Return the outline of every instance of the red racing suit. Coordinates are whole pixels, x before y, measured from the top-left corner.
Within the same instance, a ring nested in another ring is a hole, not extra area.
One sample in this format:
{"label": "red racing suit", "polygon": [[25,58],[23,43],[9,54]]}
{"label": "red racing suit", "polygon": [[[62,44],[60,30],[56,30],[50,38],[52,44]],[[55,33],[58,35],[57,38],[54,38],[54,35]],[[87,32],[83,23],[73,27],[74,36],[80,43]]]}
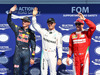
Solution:
{"label": "red racing suit", "polygon": [[73,61],[73,67],[74,75],[88,75],[89,73],[89,47],[91,42],[91,38],[96,28],[96,25],[91,21],[87,19],[85,19],[86,24],[89,26],[89,29],[86,29],[79,32],[74,32],[70,35],[69,44],[69,51],[67,55],[67,57],[71,57],[71,56],[74,52]]}

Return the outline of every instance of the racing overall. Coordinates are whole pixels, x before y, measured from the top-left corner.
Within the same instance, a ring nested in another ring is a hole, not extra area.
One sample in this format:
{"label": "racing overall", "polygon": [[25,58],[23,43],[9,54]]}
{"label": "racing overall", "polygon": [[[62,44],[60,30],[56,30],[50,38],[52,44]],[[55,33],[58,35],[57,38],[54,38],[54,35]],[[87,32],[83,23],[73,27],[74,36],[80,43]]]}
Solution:
{"label": "racing overall", "polygon": [[89,49],[91,41],[91,38],[96,28],[96,25],[91,21],[87,19],[85,19],[86,24],[89,26],[89,29],[86,29],[79,32],[74,32],[70,35],[69,46],[69,53],[67,55],[68,57],[72,57],[71,56],[74,52],[73,61],[73,65],[74,75],[89,75]]}
{"label": "racing overall", "polygon": [[40,27],[40,26],[36,21],[36,17],[33,17],[32,20],[33,25],[36,30],[41,34],[42,38],[42,47],[41,62],[41,75],[47,75],[48,65],[50,69],[50,75],[56,75],[56,69],[57,62],[56,49],[57,46],[58,50],[58,58],[62,58],[62,34],[56,30],[55,29],[53,30],[48,30]]}
{"label": "racing overall", "polygon": [[35,36],[33,31],[28,28],[29,29],[24,30],[24,28],[16,25],[12,22],[11,18],[11,14],[8,14],[8,16],[7,21],[12,30],[14,31],[16,39],[16,46],[13,60],[14,68],[14,75],[19,75],[20,64],[22,64],[22,74],[24,75],[28,75],[28,71],[30,62],[30,52],[29,45],[31,44],[32,55],[32,59],[34,59],[35,47],[36,47]]}

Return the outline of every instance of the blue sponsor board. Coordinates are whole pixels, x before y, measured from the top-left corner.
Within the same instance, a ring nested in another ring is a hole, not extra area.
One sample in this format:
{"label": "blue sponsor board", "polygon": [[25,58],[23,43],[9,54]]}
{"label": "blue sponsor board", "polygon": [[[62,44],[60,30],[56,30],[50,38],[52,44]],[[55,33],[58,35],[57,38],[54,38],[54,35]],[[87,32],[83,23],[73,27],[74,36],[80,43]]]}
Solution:
{"label": "blue sponsor board", "polygon": [[[31,18],[32,20],[32,12],[34,7],[38,7],[39,8],[39,12],[37,16],[37,22],[44,28],[48,28],[47,25],[47,19],[51,17],[55,19],[56,23],[56,29],[60,32],[62,33],[63,37],[62,36],[63,44],[63,56],[62,60],[63,64],[61,66],[57,66],[57,74],[60,75],[73,74],[73,70],[72,67],[73,61],[71,56],[70,63],[72,65],[68,66],[66,63],[66,59],[68,50],[69,37],[72,32],[76,31],[76,28],[74,24],[75,20],[78,18],[77,14],[78,12],[82,12],[87,19],[89,19],[95,23],[97,28],[92,37],[91,42],[90,51],[89,49],[90,55],[90,74],[99,73],[100,73],[100,19],[99,21],[100,17],[100,5],[96,4],[86,4],[88,5],[82,4],[71,4],[73,5],[69,4],[28,4],[30,5],[25,4],[19,5],[21,4],[17,5],[17,9],[14,13],[13,11],[12,18],[13,22],[17,25],[22,26],[22,21],[19,19],[25,16],[27,16]],[[7,15],[9,11],[9,10],[13,5],[2,4],[1,6],[0,4],[0,71],[1,69],[0,73],[9,75],[13,75],[13,57],[15,49],[15,44],[16,44],[15,40],[15,36],[14,33],[8,25],[7,22]],[[32,28],[30,24],[30,28],[35,32],[36,36],[36,45],[37,43],[36,52],[36,60],[34,65],[32,66],[30,66],[30,71],[29,69],[30,75],[34,75],[33,72],[36,72],[36,74],[40,74],[40,60],[42,47],[41,35],[33,28]],[[88,28],[88,27],[85,23],[84,29]]]}

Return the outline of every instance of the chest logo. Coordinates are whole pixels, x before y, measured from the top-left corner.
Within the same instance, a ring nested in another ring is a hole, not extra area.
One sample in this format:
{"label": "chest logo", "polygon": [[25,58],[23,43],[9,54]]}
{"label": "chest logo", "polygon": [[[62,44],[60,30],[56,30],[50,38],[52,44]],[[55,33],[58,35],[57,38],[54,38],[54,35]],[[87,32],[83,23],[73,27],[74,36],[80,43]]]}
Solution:
{"label": "chest logo", "polygon": [[82,38],[86,36],[84,34],[80,34],[80,38],[81,36]]}
{"label": "chest logo", "polygon": [[29,39],[28,41],[28,36],[24,34],[19,34],[17,38],[17,40],[23,42],[28,43]]}
{"label": "chest logo", "polygon": [[77,38],[77,35],[73,35],[72,38],[73,39]]}

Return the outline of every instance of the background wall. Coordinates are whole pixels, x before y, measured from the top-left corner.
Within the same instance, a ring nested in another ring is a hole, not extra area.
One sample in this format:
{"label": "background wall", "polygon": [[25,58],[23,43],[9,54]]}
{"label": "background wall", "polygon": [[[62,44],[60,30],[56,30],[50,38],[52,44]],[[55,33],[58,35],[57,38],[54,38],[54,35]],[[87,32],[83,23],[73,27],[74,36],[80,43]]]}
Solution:
{"label": "background wall", "polygon": [[100,4],[100,0],[0,0],[0,4]]}
{"label": "background wall", "polygon": [[[56,21],[57,24],[56,27],[57,30],[62,33],[63,37],[63,57],[62,59],[63,63],[61,66],[57,66],[57,75],[62,75],[69,73],[73,75],[72,65],[73,61],[71,56],[70,62],[70,66],[69,67],[66,63],[66,57],[68,50],[69,35],[74,31],[76,30],[75,28],[74,21],[78,18],[77,15],[78,12],[82,12],[85,16],[87,18],[91,20],[95,23],[97,28],[93,35],[91,40],[90,53],[90,75],[99,75],[100,73],[100,28],[100,9],[99,0],[95,0],[95,2],[94,2],[90,0],[86,1],[87,0],[75,0],[77,1],[71,0],[57,0],[59,1],[53,0],[48,1],[46,0],[42,1],[40,0],[36,1],[38,0],[31,1],[33,0],[0,0],[0,75],[13,75],[13,57],[15,49],[15,44],[16,44],[15,40],[15,36],[13,31],[11,29],[7,23],[6,18],[7,20],[7,15],[9,11],[9,9],[14,5],[12,4],[17,4],[17,9],[13,14],[12,18],[14,23],[20,26],[22,26],[22,21],[19,19],[24,16],[30,16],[28,17],[32,18],[32,11],[34,7],[38,7],[39,8],[39,12],[37,18],[39,24],[41,24],[41,27],[46,28],[47,28],[47,26],[46,22],[48,18],[53,17]],[[33,28],[32,28],[34,31],[36,35],[36,41],[37,45],[36,50],[36,54],[35,65],[30,65],[30,69],[29,71],[30,75],[39,75],[40,73],[40,61],[42,46],[41,41],[41,37],[39,33]],[[86,24],[85,23],[85,29],[89,27]],[[31,29],[31,26],[30,27]]]}

